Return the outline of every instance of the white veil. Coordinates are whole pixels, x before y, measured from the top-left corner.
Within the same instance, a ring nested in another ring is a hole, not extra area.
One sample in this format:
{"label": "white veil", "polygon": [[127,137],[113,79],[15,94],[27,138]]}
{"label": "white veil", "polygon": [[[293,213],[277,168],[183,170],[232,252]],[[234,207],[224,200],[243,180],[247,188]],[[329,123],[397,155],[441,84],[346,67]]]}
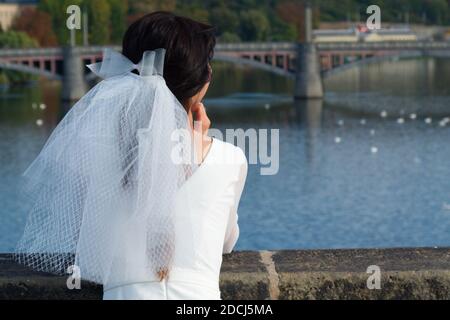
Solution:
{"label": "white veil", "polygon": [[[103,62],[87,66],[96,74],[104,79],[75,104],[56,128],[40,153],[24,174],[25,192],[30,202],[29,217],[22,237],[17,246],[14,256],[16,260],[37,270],[59,274],[66,274],[70,266],[77,266],[83,279],[103,284],[127,280],[127,265],[142,258],[148,271],[156,274],[170,270],[174,248],[174,235],[173,206],[176,192],[195,170],[195,162],[176,162],[172,157],[174,153],[190,159],[191,142],[190,135],[174,135],[174,131],[190,132],[186,111],[169,89],[162,76],[163,72],[165,49],[145,52],[140,63],[136,65],[119,53],[106,48]],[[139,75],[131,73],[138,69]]]}

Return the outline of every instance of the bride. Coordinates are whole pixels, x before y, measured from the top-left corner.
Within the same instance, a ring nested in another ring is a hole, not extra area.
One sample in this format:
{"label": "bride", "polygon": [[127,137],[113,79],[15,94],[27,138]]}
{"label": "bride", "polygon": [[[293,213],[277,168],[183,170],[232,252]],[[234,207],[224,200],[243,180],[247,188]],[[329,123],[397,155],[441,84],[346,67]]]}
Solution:
{"label": "bride", "polygon": [[214,30],[210,26],[166,12],[157,12],[145,16],[131,25],[124,36],[122,53],[105,49],[103,62],[87,66],[103,80],[85,95],[68,113],[54,131],[41,152],[24,174],[26,182],[25,192],[30,203],[29,216],[23,235],[16,248],[14,259],[37,270],[64,275],[70,270],[77,270],[82,279],[102,284],[104,289],[103,299],[220,299],[219,277],[223,254],[232,252],[239,235],[237,210],[247,174],[247,160],[240,148],[208,136],[210,122],[201,102],[208,89],[212,73],[210,65],[215,44]]}

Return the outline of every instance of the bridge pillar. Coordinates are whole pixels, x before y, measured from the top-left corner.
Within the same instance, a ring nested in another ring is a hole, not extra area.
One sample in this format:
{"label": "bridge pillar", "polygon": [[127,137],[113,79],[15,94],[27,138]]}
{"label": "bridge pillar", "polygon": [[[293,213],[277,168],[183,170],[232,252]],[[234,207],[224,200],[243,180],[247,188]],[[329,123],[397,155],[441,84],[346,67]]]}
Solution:
{"label": "bridge pillar", "polygon": [[63,48],[64,71],[62,85],[63,85],[62,94],[62,100],[67,101],[74,101],[78,100],[85,94],[87,90],[87,86],[84,77],[84,67],[82,62],[81,55],[76,47],[68,46]]}
{"label": "bridge pillar", "polygon": [[313,37],[312,32],[313,28],[312,23],[312,10],[310,2],[307,0],[305,7],[305,22],[306,26],[305,31],[305,42],[298,45],[297,54],[296,79],[294,97],[297,99],[318,99],[323,98],[324,94],[320,66],[320,60],[316,46],[313,41]]}
{"label": "bridge pillar", "polygon": [[323,98],[324,94],[320,68],[320,63],[318,53],[315,45],[311,43],[307,43],[305,44],[299,44],[297,58],[295,85],[295,90],[294,95],[296,99],[318,99]]}

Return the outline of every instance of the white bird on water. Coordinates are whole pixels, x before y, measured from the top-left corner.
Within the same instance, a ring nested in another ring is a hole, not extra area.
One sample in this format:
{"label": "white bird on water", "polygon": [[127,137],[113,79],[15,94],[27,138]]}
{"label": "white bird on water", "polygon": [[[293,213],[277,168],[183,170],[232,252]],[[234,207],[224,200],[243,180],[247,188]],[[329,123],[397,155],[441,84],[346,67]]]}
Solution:
{"label": "white bird on water", "polygon": [[440,126],[442,127],[446,127],[445,126],[450,123],[450,118],[446,117],[447,118],[443,118],[440,122]]}

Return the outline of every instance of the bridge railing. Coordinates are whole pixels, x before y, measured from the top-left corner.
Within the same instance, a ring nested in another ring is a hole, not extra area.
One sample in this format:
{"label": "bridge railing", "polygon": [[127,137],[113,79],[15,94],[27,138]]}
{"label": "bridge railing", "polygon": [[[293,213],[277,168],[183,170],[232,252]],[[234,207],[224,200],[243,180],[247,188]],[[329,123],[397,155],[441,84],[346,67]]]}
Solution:
{"label": "bridge railing", "polygon": [[248,42],[245,43],[220,43],[216,45],[215,50],[218,51],[275,51],[296,50],[298,44],[294,42],[268,42],[266,43]]}
{"label": "bridge railing", "polygon": [[56,48],[39,48],[17,49],[0,49],[0,57],[13,57],[34,56],[53,56],[62,54],[62,49],[58,47]]}
{"label": "bridge railing", "polygon": [[[345,50],[349,51],[368,50],[450,50],[450,41],[443,41],[439,42],[431,41],[418,41],[416,42],[368,42],[346,43],[318,43],[317,47],[319,51],[336,51]],[[252,42],[244,42],[242,43],[218,43],[215,48],[216,52],[238,51],[296,51],[298,43],[292,42],[266,42],[262,43]],[[57,47],[53,48],[40,48],[18,49],[0,49],[0,57],[17,57],[40,56],[60,56],[62,53],[62,47]],[[88,55],[101,53],[106,48],[111,48],[117,51],[121,50],[121,46],[88,46],[86,47],[76,47],[75,50],[82,54]]]}
{"label": "bridge railing", "polygon": [[317,44],[318,50],[326,50],[331,51],[346,50],[350,51],[355,50],[419,50],[450,49],[450,41],[444,42],[422,41],[424,42],[369,42],[347,43],[321,43]]}
{"label": "bridge railing", "polygon": [[[56,56],[61,56],[63,52],[62,47],[54,47],[50,48],[38,48],[16,49],[0,49],[0,57],[23,57],[36,56],[34,57],[43,56],[49,57]],[[105,48],[109,48],[113,49],[117,51],[121,51],[121,46],[88,46],[86,47],[75,47],[74,50],[79,53],[88,55],[91,54],[97,54],[102,52]]]}

